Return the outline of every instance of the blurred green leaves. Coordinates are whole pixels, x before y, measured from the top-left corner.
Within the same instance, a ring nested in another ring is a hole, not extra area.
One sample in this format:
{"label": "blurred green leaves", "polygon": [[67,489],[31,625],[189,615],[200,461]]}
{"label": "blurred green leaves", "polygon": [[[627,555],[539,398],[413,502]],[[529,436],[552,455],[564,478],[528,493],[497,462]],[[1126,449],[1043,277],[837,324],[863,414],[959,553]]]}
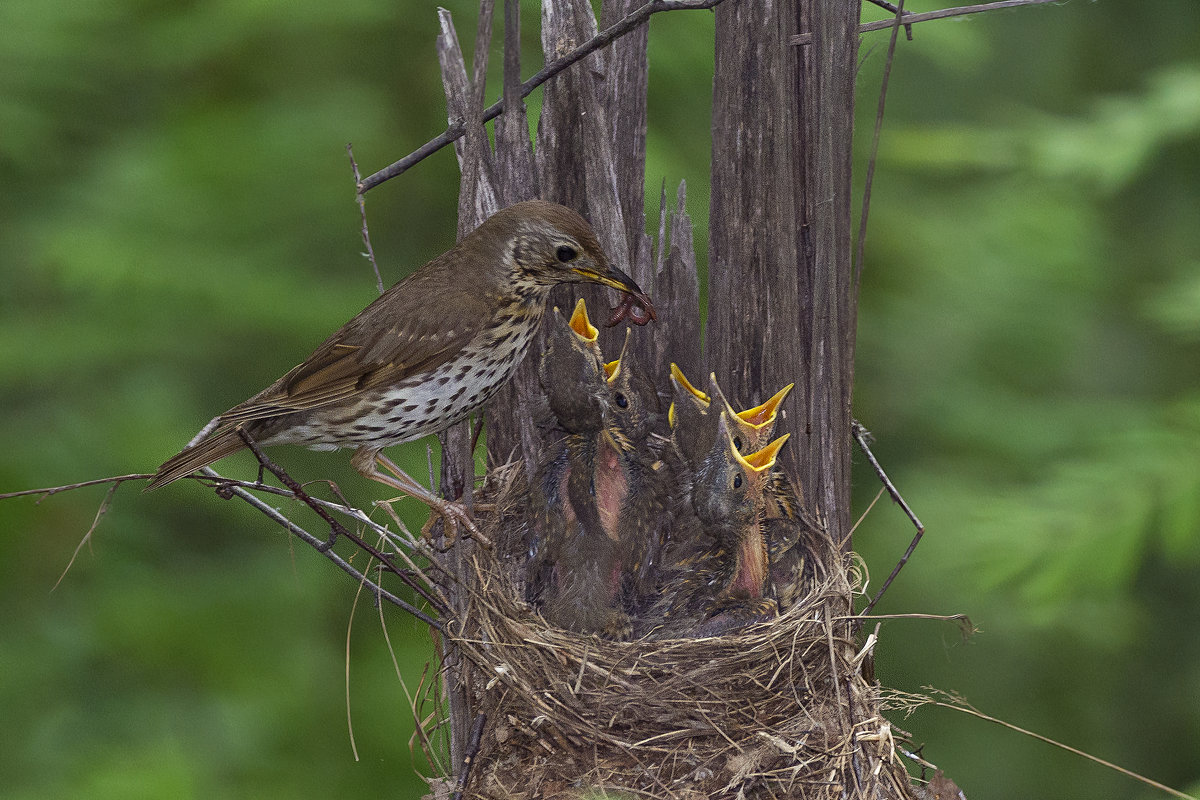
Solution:
{"label": "blurred green leaves", "polygon": [[[966,643],[932,623],[886,622],[878,651],[882,681],[906,690],[932,684],[961,692],[984,709],[1180,786],[1197,781],[1200,668],[1200,224],[1200,4],[1067,3],[916,26],[914,42],[899,42],[873,197],[862,291],[855,413],[877,436],[875,450],[929,532],[878,611],[967,612],[983,631]],[[153,468],[215,414],[274,379],[376,293],[362,250],[345,145],[350,140],[365,174],[409,152],[446,125],[434,54],[435,8],[427,3],[37,2],[10,0],[0,8],[0,492]],[[371,612],[360,611],[351,639],[350,696],[361,763],[352,761],[346,731],[344,642],[353,586],[260,517],[191,485],[143,496],[127,485],[63,585],[49,592],[104,495],[101,489],[0,506],[0,601],[9,612],[0,634],[0,767],[6,797],[301,797],[380,791],[408,798],[424,790],[406,751],[412,717]],[[651,24],[648,198],[652,218],[660,185],[686,179],[698,243],[706,236],[712,15],[698,12],[657,16]],[[1132,796],[1127,780],[1011,735],[929,710],[904,723],[971,798]],[[448,150],[367,196],[374,245],[389,284],[453,241],[457,172]],[[880,503],[855,535],[878,587],[912,534],[900,513]],[[886,38],[866,36],[859,78],[858,176],[862,176]],[[361,503],[379,496],[335,454],[280,453],[298,478],[331,477]],[[405,675],[419,676],[433,648],[415,624],[390,616],[391,633]],[[456,0],[448,5],[470,50],[477,4]],[[535,70],[537,4],[524,3],[527,76]],[[857,504],[866,507],[878,482],[856,464]],[[424,445],[400,453],[405,468],[424,474]],[[249,461],[229,461],[231,474],[253,475]],[[420,509],[403,503],[409,524],[420,524]]]}

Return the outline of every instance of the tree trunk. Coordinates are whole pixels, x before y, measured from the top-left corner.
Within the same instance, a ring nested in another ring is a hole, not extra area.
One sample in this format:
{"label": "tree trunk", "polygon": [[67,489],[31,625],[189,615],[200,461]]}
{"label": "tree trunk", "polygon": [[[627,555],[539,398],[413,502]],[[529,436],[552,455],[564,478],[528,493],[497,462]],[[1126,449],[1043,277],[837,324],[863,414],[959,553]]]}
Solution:
{"label": "tree trunk", "polygon": [[[456,146],[462,171],[459,235],[473,228],[498,206],[537,196],[572,206],[589,219],[611,260],[629,272],[655,300],[660,321],[634,336],[635,347],[661,389],[667,384],[668,362],[678,362],[692,380],[704,385],[711,368],[733,405],[754,406],[790,382],[797,386],[785,403],[780,429],[793,433],[784,467],[833,541],[849,548],[851,417],[856,296],[851,267],[851,149],[859,3],[855,0],[726,0],[716,8],[707,331],[700,349],[699,282],[683,183],[671,214],[662,191],[656,246],[646,233],[643,200],[648,62],[646,25],[547,81],[534,151],[519,94],[519,21],[517,0],[505,0],[504,112],[495,123],[495,153],[480,123],[491,28],[491,0],[484,0],[472,78],[468,74],[448,13],[443,10],[439,50],[451,121],[468,120],[468,135]],[[493,401],[486,417],[490,468],[518,459],[531,477],[542,453],[529,411],[540,390],[536,378],[540,344],[536,344],[515,378]],[[855,659],[855,632],[843,618],[852,612],[849,588],[824,606],[832,677],[825,690],[845,708],[841,729],[877,712],[877,699],[838,671]],[[543,0],[540,37],[547,62],[595,36],[598,28],[589,0]],[[462,765],[468,731],[480,708],[469,661],[447,646],[445,660],[454,765]],[[473,467],[464,432],[444,436],[443,490],[469,492]],[[604,28],[638,7],[644,0],[604,0],[601,16]],[[604,352],[615,353],[621,343],[615,330],[601,335]],[[592,308],[603,307],[606,290],[581,291]],[[450,596],[460,621],[470,614],[464,594]],[[460,541],[453,562],[462,567],[474,544]],[[789,37],[809,31],[813,42],[803,48],[789,44]],[[565,291],[555,301],[564,308],[570,297]],[[455,568],[465,586],[472,575]],[[495,675],[475,676],[492,686]]]}

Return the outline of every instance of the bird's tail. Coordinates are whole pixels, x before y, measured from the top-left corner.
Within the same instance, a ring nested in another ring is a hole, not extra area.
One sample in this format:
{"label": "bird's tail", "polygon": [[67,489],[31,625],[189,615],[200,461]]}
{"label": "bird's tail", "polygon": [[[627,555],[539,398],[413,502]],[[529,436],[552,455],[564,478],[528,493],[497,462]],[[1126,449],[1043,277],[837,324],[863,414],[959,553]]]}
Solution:
{"label": "bird's tail", "polygon": [[144,491],[150,491],[164,486],[197,470],[207,466],[245,447],[245,443],[239,434],[236,426],[230,425],[220,427],[207,437],[177,454],[161,465]]}

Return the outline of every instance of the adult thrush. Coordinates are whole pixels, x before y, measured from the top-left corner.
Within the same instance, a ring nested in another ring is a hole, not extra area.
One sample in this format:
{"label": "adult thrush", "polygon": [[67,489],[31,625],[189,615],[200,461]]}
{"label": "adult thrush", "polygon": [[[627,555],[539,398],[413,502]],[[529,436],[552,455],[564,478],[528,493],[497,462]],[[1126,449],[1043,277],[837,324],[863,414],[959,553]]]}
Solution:
{"label": "adult thrush", "polygon": [[218,417],[205,437],[162,464],[147,489],[156,489],[243,448],[242,432],[261,445],[297,444],[318,450],[356,447],[351,463],[360,473],[418,498],[445,514],[467,521],[461,510],[426,490],[380,453],[383,448],[441,431],[477,410],[509,379],[529,347],[553,286],[584,281],[609,286],[631,295],[644,312],[628,315],[638,321],[653,317],[652,303],[629,276],[610,265],[591,227],[577,213],[558,204],[537,200],[520,203],[497,212],[450,250],[394,285],[326,340],[307,359],[264,390]]}

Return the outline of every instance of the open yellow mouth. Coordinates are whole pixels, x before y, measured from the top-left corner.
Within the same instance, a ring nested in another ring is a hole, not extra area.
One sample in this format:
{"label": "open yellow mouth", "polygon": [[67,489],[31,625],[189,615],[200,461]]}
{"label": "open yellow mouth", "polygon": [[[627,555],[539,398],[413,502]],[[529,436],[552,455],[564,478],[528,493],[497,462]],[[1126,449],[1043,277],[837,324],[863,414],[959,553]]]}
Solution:
{"label": "open yellow mouth", "polygon": [[794,386],[794,384],[789,384],[762,404],[736,413],[737,417],[757,429],[772,422],[780,405]]}
{"label": "open yellow mouth", "polygon": [[590,343],[597,341],[599,330],[591,324],[588,316],[585,302],[583,298],[578,298],[574,311],[569,321],[570,328],[582,339]]}

